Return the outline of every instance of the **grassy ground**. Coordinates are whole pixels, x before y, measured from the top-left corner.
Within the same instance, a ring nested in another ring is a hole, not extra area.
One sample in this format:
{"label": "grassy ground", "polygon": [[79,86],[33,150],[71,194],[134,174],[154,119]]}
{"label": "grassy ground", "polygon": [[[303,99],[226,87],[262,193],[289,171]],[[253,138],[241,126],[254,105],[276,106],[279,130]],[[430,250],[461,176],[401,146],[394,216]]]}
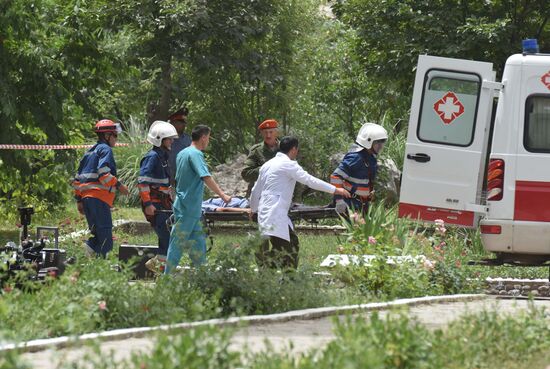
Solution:
{"label": "grassy ground", "polygon": [[4,230],[0,231],[0,245],[4,245],[5,243],[9,241],[18,242],[19,235],[19,231],[17,230]]}
{"label": "grassy ground", "polygon": [[[375,301],[426,295],[482,291],[482,286],[467,281],[489,276],[546,277],[546,269],[501,267],[497,268],[465,266],[467,259],[489,256],[483,250],[477,234],[452,228],[444,232],[428,227],[421,230],[395,218],[395,211],[379,208],[367,224],[358,223],[347,235],[328,235],[299,234],[301,270],[290,276],[272,271],[255,271],[250,251],[256,246],[248,240],[256,233],[254,229],[229,232],[214,231],[208,258],[215,263],[179,275],[159,278],[156,285],[128,284],[129,272],[121,273],[112,269],[120,242],[136,244],[156,244],[156,237],[152,230],[142,236],[117,230],[114,255],[108,260],[85,258],[82,245],[86,235],[62,242],[61,247],[79,260],[61,278],[28,290],[15,288],[10,284],[0,292],[0,338],[17,339],[39,338],[126,327],[163,324],[239,314],[263,314],[304,308]],[[337,253],[341,247],[356,254],[375,253],[380,257],[379,262],[367,267],[332,269],[333,277],[327,279],[311,275],[311,270],[320,270],[319,264],[329,254]],[[86,221],[71,207],[48,217],[38,214],[31,225],[58,225],[63,236],[86,228]],[[397,253],[425,254],[436,262],[435,266],[417,265],[388,266],[384,257]],[[124,208],[113,211],[113,219],[144,220],[139,208]],[[18,232],[14,225],[4,224],[0,233],[0,241],[17,238]],[[521,339],[521,328],[527,324],[535,326],[536,321],[529,320],[519,324],[512,342],[499,342],[498,347],[508,346]],[[409,344],[414,346],[421,337],[412,333],[409,342],[390,343],[407,354]],[[453,367],[478,367],[462,364],[468,361],[470,347],[456,349],[464,353]],[[419,354],[429,353],[440,338],[431,337]],[[548,356],[533,360],[524,368],[544,365]],[[369,335],[359,332],[346,346],[358,339],[367,339]],[[379,324],[381,337],[385,336],[386,324]],[[530,352],[522,346],[515,351],[521,355]],[[476,330],[472,330],[463,337],[476,338]],[[458,336],[468,327],[467,323],[456,330]],[[358,356],[370,342],[365,341],[357,352]],[[334,351],[335,357],[346,356],[345,352]],[[396,334],[405,329],[400,325],[395,327]],[[509,329],[503,322],[496,328]],[[484,338],[479,341],[479,347],[484,347]],[[496,329],[492,323],[485,328]],[[300,367],[295,363],[286,367]],[[349,357],[354,362],[359,357]],[[502,367],[486,365],[487,368]]]}
{"label": "grassy ground", "polygon": [[335,339],[321,348],[313,349],[298,356],[268,349],[263,352],[253,353],[246,348],[236,351],[231,343],[232,328],[205,327],[184,332],[174,336],[160,336],[151,351],[136,354],[132,359],[120,362],[94,354],[78,363],[65,362],[62,368],[73,369],[93,367],[108,369],[169,368],[173,367],[202,368],[206,367],[223,369],[234,367],[253,369],[259,368],[266,369],[285,368],[289,369],[358,368],[374,369],[387,368],[403,369],[410,368],[488,369],[535,368],[545,369],[550,361],[548,351],[550,337],[543,311],[531,310],[512,317],[503,317],[497,312],[484,312],[480,314],[461,317],[442,329],[431,330],[405,315],[395,313],[382,318],[375,313],[368,317],[353,318],[349,317],[337,323],[335,329]]}
{"label": "grassy ground", "polygon": [[[318,269],[319,265],[326,256],[336,252],[338,246],[345,237],[333,234],[325,235],[316,235],[309,233],[299,233],[300,243],[300,265],[310,268]],[[37,225],[59,226],[61,236],[88,228],[85,219],[77,213],[76,208],[71,206],[49,217],[39,214],[34,215],[28,233],[34,238],[34,230]],[[207,246],[210,250],[208,254],[208,258],[216,258],[221,252],[238,244],[243,244],[251,237],[257,236],[255,229],[232,230],[226,231],[215,227],[208,241]],[[151,228],[146,234],[136,234],[125,232],[119,229],[115,229],[114,234],[115,239],[114,254],[118,256],[118,246],[122,243],[145,245],[156,245],[158,241],[156,235]],[[83,243],[89,236],[83,235],[74,239],[69,239],[60,243],[60,247],[66,248],[68,255],[74,255],[79,259],[83,259]],[[139,221],[145,221],[140,208],[115,208],[112,213],[113,220],[122,219],[127,219]],[[20,230],[13,224],[4,223],[0,228],[0,244],[2,245],[11,240],[18,243]],[[188,264],[188,259],[185,255],[181,263]]]}
{"label": "grassy ground", "polygon": [[[301,265],[306,265],[310,267],[318,267],[327,255],[337,253],[337,248],[343,238],[342,236],[332,235],[316,235],[308,233],[299,233],[298,234],[300,242],[300,252],[299,256]],[[238,233],[233,231],[225,235],[221,230],[217,230],[208,238],[207,246],[210,250],[207,255],[214,257],[218,255],[222,249],[232,248],[235,245],[244,243],[249,237],[253,237],[253,231],[244,230]],[[124,240],[131,244],[146,244],[157,245],[156,235],[151,232],[140,236],[124,234],[119,234],[121,241]]]}
{"label": "grassy ground", "polygon": [[500,364],[493,366],[494,369],[548,369],[550,366],[550,352],[544,351],[535,356],[530,358],[526,358],[526,361],[521,360],[514,363],[504,363],[501,367]]}
{"label": "grassy ground", "polygon": [[[337,248],[346,241],[347,235],[343,234],[315,234],[304,232],[298,232],[300,243],[300,262],[302,266],[318,269],[321,262],[327,255],[338,253]],[[462,262],[473,277],[494,277],[529,278],[548,278],[548,268],[518,267],[505,266],[497,267],[473,266],[466,266],[467,261],[492,256],[483,252],[481,245],[469,246],[474,252],[463,255]],[[33,236],[37,225],[48,225],[60,227],[60,235],[64,235],[88,228],[85,219],[77,213],[75,206],[69,206],[51,215],[39,214],[33,215],[29,233]],[[209,256],[215,256],[223,249],[235,244],[241,244],[256,233],[254,229],[232,230],[228,231],[215,227],[207,244],[210,249]],[[150,245],[157,245],[157,237],[152,230],[148,233],[138,235],[117,230],[114,231],[115,243],[114,253],[118,256],[118,246],[122,243]],[[113,209],[113,220],[124,219],[145,221],[140,208],[119,207]],[[17,243],[20,231],[14,223],[0,223],[0,246],[11,240]],[[80,257],[83,251],[82,244],[89,236],[85,235],[78,238],[60,243],[62,248],[66,248],[69,254],[73,253]],[[332,225],[339,224],[334,220],[327,220],[326,225]],[[463,237],[460,233],[457,238],[472,237],[476,240],[474,236],[464,233]],[[188,260],[184,258],[182,262],[187,264]],[[464,247],[459,244],[455,247]]]}

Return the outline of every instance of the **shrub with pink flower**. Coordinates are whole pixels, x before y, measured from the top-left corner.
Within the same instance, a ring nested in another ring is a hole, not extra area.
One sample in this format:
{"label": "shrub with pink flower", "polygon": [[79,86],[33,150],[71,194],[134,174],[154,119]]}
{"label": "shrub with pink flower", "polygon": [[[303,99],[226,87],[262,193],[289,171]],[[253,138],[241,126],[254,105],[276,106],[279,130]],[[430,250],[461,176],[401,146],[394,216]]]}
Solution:
{"label": "shrub with pink flower", "polygon": [[437,234],[443,235],[446,233],[445,222],[441,219],[437,219],[434,221],[435,225],[435,230]]}
{"label": "shrub with pink flower", "polygon": [[350,214],[350,220],[354,223],[361,224],[365,224],[365,220],[362,214],[361,214],[357,212],[354,212]]}
{"label": "shrub with pink flower", "polygon": [[423,266],[426,270],[431,271],[434,269],[435,265],[435,260],[433,263],[431,260],[427,259],[425,259],[423,263]]}
{"label": "shrub with pink flower", "polygon": [[377,241],[375,237],[371,236],[369,236],[368,239],[368,243],[372,245],[378,244],[377,243]]}
{"label": "shrub with pink flower", "polygon": [[74,272],[69,278],[71,283],[77,283],[79,275],[79,273],[78,272]]}

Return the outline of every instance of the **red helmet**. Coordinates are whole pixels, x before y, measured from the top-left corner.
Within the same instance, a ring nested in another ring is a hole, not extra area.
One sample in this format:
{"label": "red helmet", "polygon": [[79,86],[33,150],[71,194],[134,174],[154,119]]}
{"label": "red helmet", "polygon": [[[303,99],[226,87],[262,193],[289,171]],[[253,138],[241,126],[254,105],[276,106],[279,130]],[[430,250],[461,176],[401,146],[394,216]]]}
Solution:
{"label": "red helmet", "polygon": [[122,131],[119,123],[115,123],[112,121],[108,119],[103,119],[96,122],[94,130],[97,133],[119,133]]}

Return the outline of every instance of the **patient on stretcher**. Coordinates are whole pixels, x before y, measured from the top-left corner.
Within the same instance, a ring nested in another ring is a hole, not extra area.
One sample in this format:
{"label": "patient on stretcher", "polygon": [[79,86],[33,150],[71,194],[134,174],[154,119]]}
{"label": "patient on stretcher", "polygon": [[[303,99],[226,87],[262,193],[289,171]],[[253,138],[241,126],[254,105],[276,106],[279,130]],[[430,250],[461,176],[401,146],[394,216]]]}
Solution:
{"label": "patient on stretcher", "polygon": [[240,197],[232,197],[230,202],[226,204],[221,198],[217,197],[213,198],[210,198],[202,202],[202,212],[233,212],[250,213],[250,208],[249,202],[246,198]]}
{"label": "patient on stretcher", "polygon": [[[229,203],[225,204],[221,198],[210,198],[202,202],[202,211],[204,218],[208,221],[237,221],[250,220],[250,214],[251,212],[249,202],[246,198],[240,197],[233,197]],[[333,206],[311,206],[295,203],[289,210],[289,215],[292,220],[303,220],[315,222],[319,219],[330,218],[340,218]]]}

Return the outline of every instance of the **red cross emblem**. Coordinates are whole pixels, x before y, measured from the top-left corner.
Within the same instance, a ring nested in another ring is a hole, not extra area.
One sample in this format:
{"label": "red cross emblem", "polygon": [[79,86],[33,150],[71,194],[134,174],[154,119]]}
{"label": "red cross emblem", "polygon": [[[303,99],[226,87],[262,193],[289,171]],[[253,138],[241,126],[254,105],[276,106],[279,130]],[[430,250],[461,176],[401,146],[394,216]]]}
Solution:
{"label": "red cross emblem", "polygon": [[459,101],[457,96],[452,92],[447,92],[443,97],[434,103],[434,108],[435,112],[439,115],[444,124],[448,124],[452,123],[455,119],[464,113],[464,105]]}
{"label": "red cross emblem", "polygon": [[550,88],[550,71],[541,76],[541,81],[549,90]]}

